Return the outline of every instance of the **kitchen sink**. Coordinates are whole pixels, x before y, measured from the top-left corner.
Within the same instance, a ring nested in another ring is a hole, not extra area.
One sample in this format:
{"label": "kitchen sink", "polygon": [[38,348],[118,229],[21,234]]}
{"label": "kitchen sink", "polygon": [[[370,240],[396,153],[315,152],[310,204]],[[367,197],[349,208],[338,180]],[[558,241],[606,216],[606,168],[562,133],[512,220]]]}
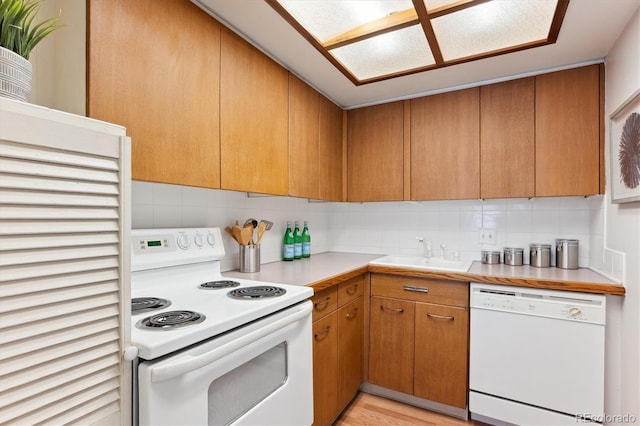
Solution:
{"label": "kitchen sink", "polygon": [[373,265],[399,267],[424,270],[450,271],[453,272],[467,272],[473,261],[471,260],[452,260],[433,257],[429,258],[422,256],[411,256],[389,255],[374,260],[369,263]]}

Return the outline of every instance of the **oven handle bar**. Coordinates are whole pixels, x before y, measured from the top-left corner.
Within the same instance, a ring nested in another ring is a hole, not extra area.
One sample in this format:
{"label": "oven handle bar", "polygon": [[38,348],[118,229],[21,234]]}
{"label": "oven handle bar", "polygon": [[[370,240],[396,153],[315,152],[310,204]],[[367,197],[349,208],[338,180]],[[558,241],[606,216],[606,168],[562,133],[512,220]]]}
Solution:
{"label": "oven handle bar", "polygon": [[151,381],[156,383],[169,380],[182,375],[190,371],[194,371],[218,360],[252,343],[310,315],[312,310],[312,305],[309,303],[303,303],[297,307],[296,311],[285,317],[246,334],[241,337],[204,354],[196,356],[187,356],[168,363],[162,366],[154,367],[151,372]]}

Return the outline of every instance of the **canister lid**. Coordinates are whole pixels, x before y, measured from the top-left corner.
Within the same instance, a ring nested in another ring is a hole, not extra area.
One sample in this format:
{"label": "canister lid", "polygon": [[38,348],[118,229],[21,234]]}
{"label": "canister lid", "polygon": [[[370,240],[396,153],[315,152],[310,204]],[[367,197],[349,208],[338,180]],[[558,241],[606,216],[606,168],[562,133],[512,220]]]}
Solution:
{"label": "canister lid", "polygon": [[481,253],[483,255],[500,255],[501,252],[500,251],[482,250]]}
{"label": "canister lid", "polygon": [[504,252],[509,252],[513,253],[524,252],[524,250],[523,248],[515,247],[505,247],[504,250]]}
{"label": "canister lid", "polygon": [[550,244],[546,244],[532,243],[534,244],[530,244],[530,249],[550,249],[551,247],[551,245]]}
{"label": "canister lid", "polygon": [[560,245],[565,245],[565,244],[570,246],[579,244],[579,240],[575,239],[556,239],[555,241],[556,245],[562,244]]}

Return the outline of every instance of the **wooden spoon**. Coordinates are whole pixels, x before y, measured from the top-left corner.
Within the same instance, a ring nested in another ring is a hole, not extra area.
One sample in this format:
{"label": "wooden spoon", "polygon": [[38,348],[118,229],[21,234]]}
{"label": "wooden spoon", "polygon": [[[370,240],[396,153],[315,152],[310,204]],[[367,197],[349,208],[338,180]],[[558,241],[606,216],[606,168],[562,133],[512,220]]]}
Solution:
{"label": "wooden spoon", "polygon": [[257,240],[256,244],[260,244],[262,238],[266,229],[266,225],[265,222],[261,221],[258,223]]}
{"label": "wooden spoon", "polygon": [[245,223],[243,229],[248,229],[250,232],[250,243],[253,244],[254,225],[251,223]]}
{"label": "wooden spoon", "polygon": [[232,229],[228,226],[226,228],[225,226],[225,231],[233,238],[238,242],[234,234]]}
{"label": "wooden spoon", "polygon": [[252,229],[248,228],[242,228],[241,233],[241,244],[245,245],[249,245],[252,241]]}
{"label": "wooden spoon", "polygon": [[239,244],[242,244],[242,238],[241,231],[242,233],[242,228],[239,227],[239,225],[234,225],[232,229],[232,232],[234,237]]}

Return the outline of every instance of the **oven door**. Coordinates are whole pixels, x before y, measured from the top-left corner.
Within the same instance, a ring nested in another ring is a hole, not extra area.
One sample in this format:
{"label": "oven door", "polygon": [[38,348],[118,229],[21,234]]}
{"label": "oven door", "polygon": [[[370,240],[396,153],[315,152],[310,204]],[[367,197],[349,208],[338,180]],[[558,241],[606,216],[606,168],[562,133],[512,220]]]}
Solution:
{"label": "oven door", "polygon": [[139,424],[144,425],[258,425],[310,425],[313,420],[312,348],[311,335],[311,302],[306,301],[299,304],[178,353],[151,362],[143,361],[138,368]]}

